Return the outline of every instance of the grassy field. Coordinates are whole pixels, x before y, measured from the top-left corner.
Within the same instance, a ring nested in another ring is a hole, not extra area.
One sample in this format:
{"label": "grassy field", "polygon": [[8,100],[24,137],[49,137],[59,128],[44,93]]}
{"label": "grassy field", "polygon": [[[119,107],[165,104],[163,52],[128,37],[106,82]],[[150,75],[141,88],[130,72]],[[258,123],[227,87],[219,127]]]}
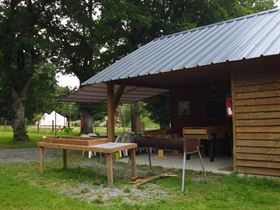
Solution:
{"label": "grassy field", "polygon": [[[177,170],[169,170],[156,167],[150,168],[146,166],[137,167],[141,174],[157,174],[163,172],[170,171],[179,175],[176,177],[162,179],[137,187],[132,187],[128,178],[128,174],[127,165],[122,163],[114,163],[114,180],[116,187],[111,189],[106,187],[106,165],[104,160],[98,158],[90,159],[82,159],[80,153],[71,153],[69,160],[69,170],[61,170],[62,162],[60,157],[46,164],[46,171],[43,175],[39,173],[39,166],[37,162],[25,163],[0,163],[0,209],[58,209],[62,210],[75,209],[96,209],[101,210],[106,209],[110,210],[121,209],[145,209],[149,210],[158,209],[176,209],[209,210],[213,209],[246,210],[276,210],[280,209],[280,179],[269,179],[252,177],[222,176],[210,174],[208,184],[202,182],[202,175],[198,173],[188,171],[186,185],[187,189],[186,193],[181,193],[180,189],[181,181],[181,172]],[[12,142],[12,130],[0,131],[0,149],[7,148],[20,148],[35,147],[38,140],[44,135],[53,135],[49,132],[42,132],[38,133],[30,128],[29,133],[30,141],[24,142]],[[106,130],[103,128],[98,128],[100,133]],[[88,166],[88,163],[95,165]]]}
{"label": "grassy field", "polygon": [[[46,163],[46,171],[43,175],[39,173],[39,165],[36,163],[12,163],[0,165],[0,209],[97,209],[101,210],[106,209],[146,209],[150,210],[157,209],[170,209],[215,210],[219,209],[236,210],[276,210],[280,209],[280,181],[261,178],[249,177],[226,176],[210,175],[208,184],[198,180],[202,178],[201,174],[188,171],[188,175],[186,185],[187,189],[186,193],[181,193],[180,188],[181,180],[180,175],[180,171],[172,170],[173,173],[177,173],[178,177],[162,179],[141,186],[134,189],[125,177],[126,170],[125,165],[120,163],[113,164],[119,166],[114,170],[116,187],[111,189],[106,187],[105,164],[102,160],[95,159],[90,161],[99,163],[94,167],[87,167],[80,164],[87,159],[81,159],[79,155],[73,153],[70,162],[70,166],[68,170],[61,170],[61,159]],[[137,169],[146,173],[158,173],[164,170],[160,168],[151,168],[143,166]],[[105,198],[109,191],[113,191],[117,194],[115,197]],[[146,194],[155,196],[150,198],[141,196]],[[154,188],[158,190],[158,195],[153,192]],[[97,191],[92,191],[92,189],[97,189]],[[132,197],[136,194],[140,196]]]}
{"label": "grassy field", "polygon": [[[52,136],[55,134],[50,131],[42,131],[38,132],[37,133],[36,128],[29,128],[28,131],[29,141],[19,142],[21,141],[13,141],[13,135],[12,130],[9,126],[5,129],[2,127],[0,127],[0,149],[17,148],[29,148],[36,147],[36,144],[41,137],[44,136]],[[106,128],[104,127],[98,127],[94,129],[96,130],[95,131],[100,134],[106,134]],[[63,134],[64,136],[71,135],[79,135],[79,131],[78,128],[73,130],[73,133],[69,134]],[[116,128],[116,133],[122,133],[124,129],[120,128]],[[61,135],[58,131],[57,135]],[[127,128],[126,131],[128,130]]]}

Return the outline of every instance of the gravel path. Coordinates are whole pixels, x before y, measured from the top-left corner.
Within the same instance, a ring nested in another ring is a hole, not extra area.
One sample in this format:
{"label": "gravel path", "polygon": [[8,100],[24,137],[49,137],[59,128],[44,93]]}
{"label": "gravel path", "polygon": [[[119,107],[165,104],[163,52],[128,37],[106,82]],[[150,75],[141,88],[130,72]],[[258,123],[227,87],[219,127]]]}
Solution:
{"label": "gravel path", "polygon": [[[38,148],[32,148],[30,149],[1,149],[0,152],[0,163],[17,162],[27,162],[38,161],[38,156],[39,158],[38,152]],[[45,150],[45,156],[46,160],[52,160],[62,151],[52,150]]]}

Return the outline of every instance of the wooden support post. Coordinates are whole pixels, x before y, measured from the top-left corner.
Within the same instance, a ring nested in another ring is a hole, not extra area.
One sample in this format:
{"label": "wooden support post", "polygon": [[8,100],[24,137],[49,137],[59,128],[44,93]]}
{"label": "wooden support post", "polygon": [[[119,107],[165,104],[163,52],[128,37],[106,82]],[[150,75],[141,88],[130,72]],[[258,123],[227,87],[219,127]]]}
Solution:
{"label": "wooden support post", "polygon": [[67,169],[67,150],[65,149],[63,149],[63,169]]}
{"label": "wooden support post", "polygon": [[114,85],[112,83],[108,83],[107,86],[107,112],[108,118],[107,127],[108,141],[109,141],[113,142],[115,139],[115,115],[114,117],[115,113],[114,94]]}
{"label": "wooden support post", "polygon": [[237,172],[236,161],[236,127],[235,110],[235,87],[234,89],[235,85],[235,79],[233,74],[231,71],[231,89],[232,105],[232,110],[233,114],[232,116],[232,120],[233,140],[233,166],[234,172]]}
{"label": "wooden support post", "polygon": [[113,187],[113,168],[112,161],[113,161],[112,159],[113,155],[112,153],[108,153],[107,155],[106,153],[107,165],[107,171],[108,185],[109,187]]}
{"label": "wooden support post", "polygon": [[131,177],[134,178],[136,177],[136,150],[134,149],[130,149],[129,154],[130,154],[131,164]]}
{"label": "wooden support post", "polygon": [[44,171],[44,147],[40,147],[39,150],[39,156],[40,168],[40,172],[43,173]]}

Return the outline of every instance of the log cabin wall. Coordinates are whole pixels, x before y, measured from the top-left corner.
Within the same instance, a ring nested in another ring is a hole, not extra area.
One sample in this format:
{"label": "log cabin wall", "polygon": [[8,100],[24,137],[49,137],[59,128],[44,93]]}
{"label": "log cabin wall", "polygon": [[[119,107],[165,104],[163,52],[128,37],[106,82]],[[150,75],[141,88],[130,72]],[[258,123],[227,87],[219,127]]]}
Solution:
{"label": "log cabin wall", "polygon": [[279,71],[268,71],[266,68],[266,71],[253,72],[252,70],[246,72],[242,71],[233,71],[232,76],[232,88],[233,104],[234,118],[233,122],[234,150],[234,163],[235,171],[242,173],[246,173],[264,175],[280,176],[280,75]]}

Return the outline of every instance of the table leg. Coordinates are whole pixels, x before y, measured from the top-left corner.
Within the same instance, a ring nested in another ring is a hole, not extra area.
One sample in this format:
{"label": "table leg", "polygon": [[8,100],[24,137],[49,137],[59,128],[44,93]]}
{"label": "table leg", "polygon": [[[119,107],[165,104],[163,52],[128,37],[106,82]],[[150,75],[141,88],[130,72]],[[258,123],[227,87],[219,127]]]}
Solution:
{"label": "table leg", "polygon": [[112,153],[108,153],[107,155],[106,153],[107,165],[107,174],[108,182],[108,186],[111,187],[113,186],[113,171],[112,158],[113,160],[112,156],[113,157]]}
{"label": "table leg", "polygon": [[40,172],[43,173],[44,171],[44,147],[40,147],[39,150],[39,156],[40,168]]}
{"label": "table leg", "polygon": [[67,150],[65,149],[63,149],[63,169],[67,169]]}
{"label": "table leg", "polygon": [[136,177],[136,150],[134,149],[130,149],[129,154],[130,152],[131,166],[131,176],[132,178]]}

